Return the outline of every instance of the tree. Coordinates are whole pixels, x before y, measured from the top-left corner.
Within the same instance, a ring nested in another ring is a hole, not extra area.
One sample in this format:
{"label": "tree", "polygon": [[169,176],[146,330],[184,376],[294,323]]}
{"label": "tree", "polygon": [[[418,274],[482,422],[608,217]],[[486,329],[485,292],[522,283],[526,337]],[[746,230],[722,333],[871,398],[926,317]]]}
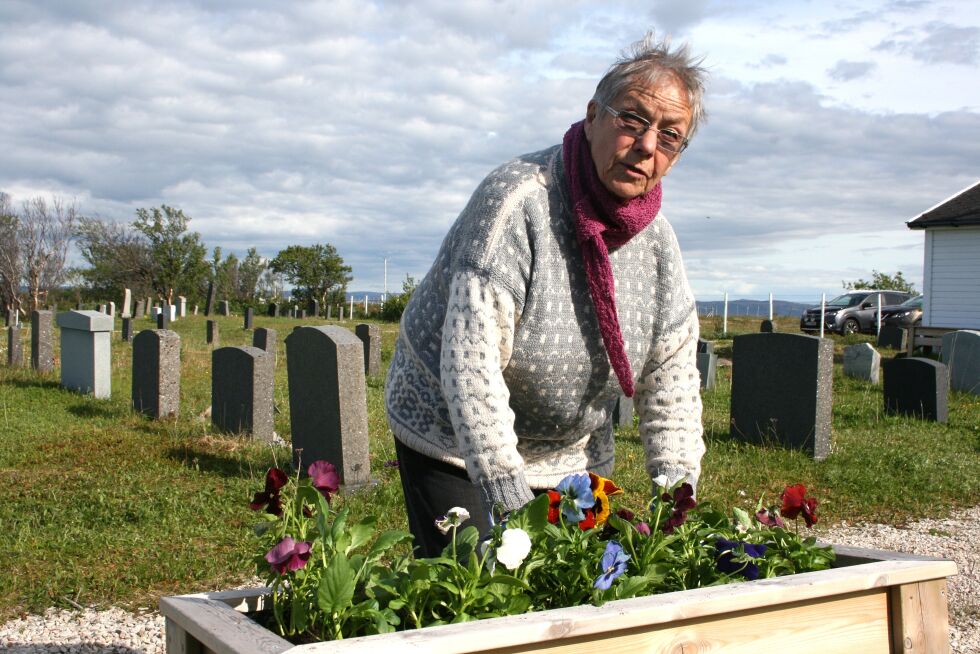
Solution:
{"label": "tree", "polygon": [[215,247],[213,251],[212,264],[212,276],[215,286],[217,297],[232,298],[238,301],[239,271],[240,265],[237,256],[233,253],[229,254],[223,261],[221,257],[221,247]]}
{"label": "tree", "polygon": [[311,246],[292,245],[279,252],[270,263],[270,270],[283,274],[294,287],[293,295],[301,301],[316,299],[324,307],[330,302],[343,301],[347,283],[351,281],[352,268],[343,264],[343,260],[331,244],[316,244]]}
{"label": "tree", "polygon": [[255,298],[260,278],[267,268],[268,264],[266,260],[258,255],[256,248],[252,247],[247,250],[245,258],[240,262],[238,273],[238,298],[243,302],[251,302]]}
{"label": "tree", "polygon": [[847,290],[874,289],[877,290],[892,290],[912,293],[916,293],[914,285],[904,278],[900,270],[893,276],[873,270],[871,281],[859,279],[853,282],[842,282],[843,287]]}
{"label": "tree", "polygon": [[416,282],[412,276],[406,274],[406,278],[402,286],[402,294],[394,294],[387,298],[382,309],[381,315],[381,319],[390,322],[399,322],[406,306],[417,286]]}
{"label": "tree", "polygon": [[137,209],[137,217],[132,226],[148,240],[152,263],[152,288],[160,297],[172,302],[175,289],[180,294],[201,296],[209,274],[209,268],[206,258],[206,249],[198,232],[187,232],[190,219],[180,210],[164,205],[159,208]]}
{"label": "tree", "polygon": [[153,291],[153,261],[148,241],[130,225],[108,221],[95,217],[80,217],[75,233],[75,242],[83,258],[88,264],[89,268],[80,268],[74,271],[97,298],[120,297],[127,287],[137,296],[145,296]]}
{"label": "tree", "polygon": [[21,285],[21,258],[18,235],[17,234],[19,221],[11,205],[10,196],[4,192],[0,192],[0,301],[4,310],[10,309],[19,310],[21,301],[19,296]]}

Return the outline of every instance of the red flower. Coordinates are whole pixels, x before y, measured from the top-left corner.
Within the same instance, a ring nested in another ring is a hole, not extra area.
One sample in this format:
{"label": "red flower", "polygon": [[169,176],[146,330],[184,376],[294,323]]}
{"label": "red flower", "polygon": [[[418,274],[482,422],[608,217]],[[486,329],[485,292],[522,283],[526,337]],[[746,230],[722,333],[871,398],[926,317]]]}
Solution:
{"label": "red flower", "polygon": [[265,481],[265,490],[255,494],[252,501],[248,506],[253,510],[258,510],[265,507],[266,512],[278,516],[282,515],[282,505],[280,495],[280,491],[288,481],[288,477],[284,471],[278,468],[273,467],[268,470]]}
{"label": "red flower", "polygon": [[635,518],[635,514],[630,510],[625,508],[621,508],[617,510],[616,515],[622,519],[628,522],[632,522]]}
{"label": "red flower", "polygon": [[591,509],[584,509],[583,512],[585,516],[584,520],[579,521],[578,526],[582,531],[586,531],[596,526],[596,517],[595,512]]}
{"label": "red flower", "polygon": [[789,519],[796,519],[802,513],[805,522],[808,527],[812,527],[817,521],[816,509],[817,505],[817,499],[810,497],[806,497],[806,489],[804,485],[800,484],[791,485],[786,487],[781,496],[782,502],[781,515]]}
{"label": "red flower", "polygon": [[548,490],[546,492],[549,498],[548,521],[552,524],[558,524],[560,512],[560,505],[562,497],[561,494],[554,490]]}
{"label": "red flower", "polygon": [[697,502],[693,498],[693,488],[690,483],[685,482],[674,490],[673,495],[668,493],[664,493],[661,498],[663,502],[672,502],[673,506],[672,513],[665,522],[662,528],[663,532],[667,534],[673,533],[674,529],[685,522],[687,512],[697,506]]}
{"label": "red flower", "polygon": [[323,460],[319,460],[312,463],[309,467],[307,471],[311,479],[312,486],[322,494],[329,503],[332,494],[338,492],[340,481],[340,477],[334,466],[328,462]]}

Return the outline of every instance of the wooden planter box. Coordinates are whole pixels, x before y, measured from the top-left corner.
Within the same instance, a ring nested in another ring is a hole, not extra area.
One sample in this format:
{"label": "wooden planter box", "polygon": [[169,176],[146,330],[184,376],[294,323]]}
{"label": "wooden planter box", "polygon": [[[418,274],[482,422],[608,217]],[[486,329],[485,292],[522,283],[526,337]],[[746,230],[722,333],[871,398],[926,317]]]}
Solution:
{"label": "wooden planter box", "polygon": [[337,641],[295,646],[252,621],[246,613],[262,610],[268,589],[251,589],[161,598],[160,609],[166,619],[167,654],[270,654],[288,651],[292,654],[388,654],[399,652],[451,654],[467,652],[496,653],[536,652],[573,653],[608,651],[684,654],[719,652],[792,654],[819,653],[872,653],[934,654],[949,651],[945,578],[956,573],[955,562],[882,551],[835,546],[838,567],[829,570],[610,602],[601,607],[584,606]]}

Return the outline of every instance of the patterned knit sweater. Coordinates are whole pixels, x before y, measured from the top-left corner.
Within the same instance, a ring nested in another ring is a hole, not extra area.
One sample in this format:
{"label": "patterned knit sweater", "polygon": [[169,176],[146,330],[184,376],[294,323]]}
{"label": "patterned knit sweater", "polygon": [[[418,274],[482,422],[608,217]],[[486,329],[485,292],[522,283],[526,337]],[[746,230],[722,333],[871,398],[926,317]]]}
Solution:
{"label": "patterned knit sweater", "polygon": [[[532,488],[551,488],[566,475],[590,470],[608,477],[615,463],[611,413],[621,390],[607,358],[584,273],[572,217],[559,146],[518,158],[493,171],[480,185],[446,237],[434,263],[406,306],[386,388],[387,415],[394,434],[404,445],[423,454],[464,468],[481,491],[487,508],[498,502],[513,509],[532,499]],[[610,252],[620,325],[636,383],[635,401],[648,472],[675,480],[685,476],[696,485],[704,450],[696,353],[698,319],[675,235],[662,214],[627,244]]]}

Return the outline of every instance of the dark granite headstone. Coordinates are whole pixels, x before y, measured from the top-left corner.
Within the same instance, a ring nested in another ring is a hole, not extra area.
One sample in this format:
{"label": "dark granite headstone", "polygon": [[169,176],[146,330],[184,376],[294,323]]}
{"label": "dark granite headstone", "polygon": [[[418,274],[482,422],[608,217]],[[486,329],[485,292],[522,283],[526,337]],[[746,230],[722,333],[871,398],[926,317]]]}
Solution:
{"label": "dark granite headstone", "polygon": [[309,307],[309,312],[310,316],[315,318],[319,317],[320,313],[320,308],[318,300],[310,300]]}
{"label": "dark granite headstone", "polygon": [[362,323],[355,326],[355,334],[362,341],[364,350],[364,358],[365,374],[369,376],[375,376],[380,374],[381,370],[381,357],[380,353],[381,345],[381,335],[379,326],[374,324]]}
{"label": "dark granite headstone", "polygon": [[133,325],[132,323],[133,319],[128,317],[123,317],[121,323],[121,340],[125,342],[132,342],[133,338]]}
{"label": "dark granite headstone", "polygon": [[220,334],[218,322],[214,320],[206,320],[206,343],[216,348],[220,346]]}
{"label": "dark granite headstone", "polygon": [[846,347],[843,352],[843,375],[855,378],[875,384],[879,383],[880,362],[881,358],[879,353],[868,343],[861,343]]}
{"label": "dark granite headstone", "polygon": [[714,342],[699,338],[697,345],[697,353],[714,353]]}
{"label": "dark granite headstone", "polygon": [[210,317],[215,309],[216,295],[216,290],[214,282],[209,282],[206,300],[205,311],[205,316]]}
{"label": "dark granite headstone", "polygon": [[761,321],[760,328],[760,333],[774,333],[774,324],[772,320],[764,319],[766,320]]}
{"label": "dark granite headstone", "polygon": [[31,317],[31,368],[38,372],[51,372],[54,368],[54,311],[48,311],[34,310]]}
{"label": "dark granite headstone", "polygon": [[23,343],[21,339],[21,329],[17,326],[9,326],[7,329],[7,365],[11,367],[20,367],[25,365],[24,358]]}
{"label": "dark granite headstone", "polygon": [[295,329],[286,339],[290,410],[294,463],[303,467],[319,459],[328,460],[336,466],[345,485],[355,487],[369,483],[370,477],[366,391],[362,342],[348,330],[335,326],[320,326]]}
{"label": "dark granite headstone", "polygon": [[270,355],[270,363],[274,366],[277,361],[277,357],[278,339],[277,330],[268,328],[258,328],[253,333],[252,346],[261,349]]}
{"label": "dark granite headstone", "polygon": [[904,351],[907,346],[907,342],[908,330],[894,325],[883,325],[877,339],[877,347],[882,348],[889,348]]}
{"label": "dark granite headstone", "polygon": [[254,311],[252,307],[247,307],[244,312],[243,329],[248,330],[253,328],[254,316]]}
{"label": "dark granite headstone", "polygon": [[948,416],[948,403],[949,381],[947,366],[934,360],[916,357],[893,358],[882,361],[884,405],[886,413],[913,416],[946,424]]}
{"label": "dark granite headstone", "polygon": [[176,417],[179,411],[180,389],[180,339],[178,333],[168,330],[143,330],[133,340],[132,371],[132,403],[134,410],[154,418]]}
{"label": "dark granite headstone", "polygon": [[167,303],[163,303],[160,308],[160,311],[157,315],[157,329],[165,330],[169,329],[171,318],[171,314],[170,307]]}
{"label": "dark granite headstone", "polygon": [[706,390],[711,390],[715,388],[717,383],[717,355],[712,352],[698,352],[696,355],[696,363],[700,379],[700,388]]}
{"label": "dark granite headstone", "polygon": [[633,399],[621,394],[618,398],[613,409],[613,425],[617,427],[632,427],[634,424],[634,404]]}
{"label": "dark granite headstone", "polygon": [[972,330],[959,330],[942,335],[941,359],[949,368],[950,387],[954,390],[980,395],[980,331]]}
{"label": "dark granite headstone", "polygon": [[245,346],[217,348],[212,353],[212,425],[219,431],[246,434],[261,440],[271,441],[274,435],[273,406],[274,381],[272,368],[266,361],[268,354],[257,348]]}
{"label": "dark granite headstone", "polygon": [[268,317],[278,317],[279,313],[279,308],[277,303],[270,303],[268,306]]}
{"label": "dark granite headstone", "polygon": [[731,413],[731,437],[752,442],[775,442],[788,447],[806,450],[817,460],[825,459],[830,452],[831,440],[833,353],[833,341],[809,335],[779,333],[735,335],[733,346]]}

